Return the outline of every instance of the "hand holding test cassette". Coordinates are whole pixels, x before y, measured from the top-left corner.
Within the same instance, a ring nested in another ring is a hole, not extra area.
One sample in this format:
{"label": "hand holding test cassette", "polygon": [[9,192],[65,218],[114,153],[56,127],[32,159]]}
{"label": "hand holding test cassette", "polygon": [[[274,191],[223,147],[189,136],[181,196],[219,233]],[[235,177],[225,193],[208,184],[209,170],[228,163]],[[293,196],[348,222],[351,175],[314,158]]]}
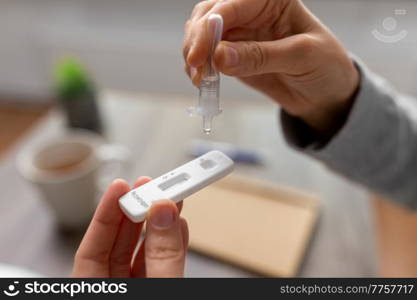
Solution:
{"label": "hand holding test cassette", "polygon": [[119,199],[119,204],[121,209],[131,221],[136,223],[144,221],[147,213],[153,202],[163,199],[169,199],[177,203],[210,184],[222,178],[232,172],[234,164],[232,160],[220,151],[211,151],[190,162],[183,165],[127,193]]}

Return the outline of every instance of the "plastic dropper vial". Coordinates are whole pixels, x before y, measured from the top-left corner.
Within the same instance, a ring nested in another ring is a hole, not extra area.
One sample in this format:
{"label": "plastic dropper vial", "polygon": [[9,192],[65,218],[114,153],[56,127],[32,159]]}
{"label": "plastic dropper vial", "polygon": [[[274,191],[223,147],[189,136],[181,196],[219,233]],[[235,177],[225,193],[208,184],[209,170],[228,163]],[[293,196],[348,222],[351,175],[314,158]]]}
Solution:
{"label": "plastic dropper vial", "polygon": [[207,26],[211,41],[209,48],[209,53],[206,65],[204,68],[199,88],[199,97],[198,106],[190,108],[189,111],[192,115],[199,115],[202,117],[203,125],[203,130],[206,134],[210,134],[212,131],[212,124],[213,118],[221,113],[219,99],[220,75],[215,66],[214,61],[214,53],[216,48],[222,37],[223,31],[223,18],[218,14],[211,14],[208,19]]}

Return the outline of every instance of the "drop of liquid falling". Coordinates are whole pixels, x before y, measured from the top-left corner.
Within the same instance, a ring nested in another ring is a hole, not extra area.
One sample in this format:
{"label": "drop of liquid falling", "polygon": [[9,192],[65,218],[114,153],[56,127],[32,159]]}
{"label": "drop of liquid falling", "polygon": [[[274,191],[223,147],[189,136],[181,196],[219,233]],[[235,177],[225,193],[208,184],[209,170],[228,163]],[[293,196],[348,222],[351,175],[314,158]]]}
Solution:
{"label": "drop of liquid falling", "polygon": [[205,132],[208,136],[211,133],[212,129],[211,122],[212,124],[212,119],[209,117],[203,117],[203,128],[204,134]]}

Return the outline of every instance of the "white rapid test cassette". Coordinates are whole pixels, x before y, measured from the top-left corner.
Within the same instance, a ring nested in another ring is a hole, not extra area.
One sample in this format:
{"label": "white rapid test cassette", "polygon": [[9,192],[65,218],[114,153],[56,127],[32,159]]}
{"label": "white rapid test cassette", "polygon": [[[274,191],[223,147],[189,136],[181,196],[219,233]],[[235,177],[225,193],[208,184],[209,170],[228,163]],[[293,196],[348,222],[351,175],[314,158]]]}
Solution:
{"label": "white rapid test cassette", "polygon": [[153,202],[162,199],[169,199],[177,203],[196,192],[227,175],[233,171],[234,162],[228,157],[220,151],[211,151],[149,182],[127,193],[119,199],[119,204],[122,210],[131,221],[136,223],[144,221],[147,213]]}

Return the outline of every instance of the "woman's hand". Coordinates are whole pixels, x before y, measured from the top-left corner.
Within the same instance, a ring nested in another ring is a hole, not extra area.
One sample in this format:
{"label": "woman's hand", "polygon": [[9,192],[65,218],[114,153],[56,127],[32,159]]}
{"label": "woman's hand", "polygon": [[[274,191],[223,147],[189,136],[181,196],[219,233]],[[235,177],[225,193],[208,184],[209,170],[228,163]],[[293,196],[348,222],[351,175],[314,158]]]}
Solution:
{"label": "woman's hand", "polygon": [[201,73],[208,56],[209,34],[207,34],[207,18],[212,13],[221,14],[224,20],[224,29],[223,40],[215,50],[215,62],[218,69],[224,74],[237,77],[245,83],[268,95],[281,106],[287,113],[300,118],[319,133],[328,131],[328,128],[336,125],[341,115],[348,114],[351,104],[351,99],[359,85],[359,74],[346,51],[328,29],[298,0],[209,0],[197,4],[185,27],[184,55],[186,62],[186,69],[194,84],[198,85],[201,79]]}
{"label": "woman's hand", "polygon": [[[135,252],[143,227],[143,223],[135,224],[125,217],[118,205],[118,199],[130,190],[129,184],[122,180],[115,180],[110,186],[103,196],[87,231],[75,256],[74,266],[72,275],[76,277],[182,277],[184,273],[184,267],[188,238],[188,231],[186,221],[178,216],[181,206],[177,207],[172,201],[162,200],[155,202],[152,206],[147,217],[145,241],[141,245],[135,257]],[[142,176],[135,184],[134,188],[144,184],[151,179]]]}

